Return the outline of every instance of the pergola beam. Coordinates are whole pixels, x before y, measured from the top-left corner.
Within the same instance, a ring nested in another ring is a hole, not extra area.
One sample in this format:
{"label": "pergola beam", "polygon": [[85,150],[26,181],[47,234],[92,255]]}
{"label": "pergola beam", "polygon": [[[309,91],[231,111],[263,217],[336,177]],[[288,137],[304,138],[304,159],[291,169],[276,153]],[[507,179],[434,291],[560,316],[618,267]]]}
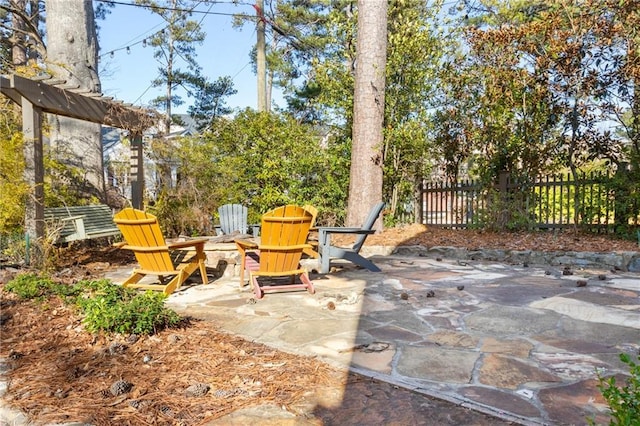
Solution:
{"label": "pergola beam", "polygon": [[134,131],[142,131],[152,126],[155,118],[150,111],[136,108],[125,107],[123,103],[117,102],[112,99],[93,94],[81,94],[72,89],[60,88],[49,84],[44,81],[35,81],[16,75],[11,75],[7,78],[3,77],[0,85],[2,92],[17,103],[21,103],[19,97],[23,97],[29,100],[34,106],[44,112]]}

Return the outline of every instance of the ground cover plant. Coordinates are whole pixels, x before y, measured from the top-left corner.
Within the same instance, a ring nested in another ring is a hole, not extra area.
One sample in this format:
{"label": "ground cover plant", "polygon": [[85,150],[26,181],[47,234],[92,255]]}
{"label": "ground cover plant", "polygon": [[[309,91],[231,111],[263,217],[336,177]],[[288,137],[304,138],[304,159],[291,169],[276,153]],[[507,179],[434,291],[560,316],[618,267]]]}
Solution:
{"label": "ground cover plant", "polygon": [[162,329],[174,327],[179,324],[180,318],[176,313],[163,306],[166,295],[152,291],[140,292],[114,284],[107,280],[81,280],[71,285],[55,282],[49,277],[30,273],[19,275],[5,285],[5,290],[14,293],[22,299],[32,299],[43,300],[53,297],[61,298],[66,305],[77,309],[82,318],[83,324],[88,332],[100,332],[145,335],[150,335]]}

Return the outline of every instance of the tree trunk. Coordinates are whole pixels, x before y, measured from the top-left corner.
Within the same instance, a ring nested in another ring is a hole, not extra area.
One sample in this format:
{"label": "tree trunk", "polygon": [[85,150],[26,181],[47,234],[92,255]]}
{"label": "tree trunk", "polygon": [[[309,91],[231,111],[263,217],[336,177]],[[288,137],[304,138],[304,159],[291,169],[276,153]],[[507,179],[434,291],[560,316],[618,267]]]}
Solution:
{"label": "tree trunk", "polygon": [[264,6],[264,0],[257,0],[255,6],[257,14],[257,40],[256,47],[257,79],[257,101],[258,105],[257,109],[259,112],[268,111],[266,92],[266,54],[265,31]]}
{"label": "tree trunk", "polygon": [[[165,90],[166,91],[165,110],[166,113],[165,118],[165,125],[166,137],[169,137],[171,132],[172,114],[172,100],[173,96],[172,91],[173,84],[175,84],[173,73],[175,53],[176,49],[175,48],[176,41],[174,35],[174,31],[170,29],[169,34],[167,50],[167,78]],[[177,0],[172,0],[171,5],[173,11],[171,15],[171,21],[170,23],[172,29],[178,20],[179,13],[177,10]]]}
{"label": "tree trunk", "polygon": [[[66,81],[66,85],[74,85],[93,93],[100,93],[101,89],[97,69],[98,60],[97,55],[98,49],[93,6],[91,0],[76,1],[62,0],[46,0],[47,58],[48,69],[58,78]],[[105,196],[101,125],[64,117],[52,116],[50,120],[51,125],[50,140],[53,155],[60,161],[71,166],[77,167],[84,171],[84,195],[94,195],[103,201]]]}
{"label": "tree trunk", "polygon": [[[387,1],[358,0],[358,27],[354,99],[353,134],[347,221],[347,226],[360,226],[375,203],[381,201],[383,178],[383,158],[382,154],[385,95],[385,78],[387,35]],[[377,230],[382,230],[382,221],[379,219],[375,226]]]}
{"label": "tree trunk", "polygon": [[40,19],[38,0],[9,0],[8,8],[11,16],[11,26],[12,30],[9,37],[9,42],[11,46],[12,64],[14,68],[21,66],[26,66],[29,62],[35,63],[39,57],[44,56],[44,46],[41,36],[38,31],[38,26]]}
{"label": "tree trunk", "polygon": [[165,88],[166,97],[165,104],[165,133],[166,137],[169,137],[171,133],[172,113],[172,95],[173,73],[174,51],[173,41],[170,41],[168,49],[167,62],[168,65],[167,70],[167,80]]}
{"label": "tree trunk", "polygon": [[[23,66],[27,64],[27,51],[25,42],[26,38],[25,34],[27,30],[25,22],[15,12],[12,16],[12,20],[13,32],[10,38],[10,40],[12,47],[12,61],[14,68],[18,66]],[[26,0],[14,0],[11,6],[17,10],[26,11]]]}

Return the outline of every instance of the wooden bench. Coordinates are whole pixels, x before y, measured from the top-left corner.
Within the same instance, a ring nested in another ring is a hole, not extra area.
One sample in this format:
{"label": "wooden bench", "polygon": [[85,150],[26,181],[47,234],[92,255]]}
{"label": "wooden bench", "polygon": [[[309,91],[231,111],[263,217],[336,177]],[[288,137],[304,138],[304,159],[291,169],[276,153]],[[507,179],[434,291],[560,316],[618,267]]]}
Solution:
{"label": "wooden bench", "polygon": [[57,233],[56,241],[58,243],[112,236],[121,235],[120,231],[117,227],[113,220],[113,213],[110,207],[106,205],[88,205],[86,206],[77,206],[46,208],[44,212],[45,222],[50,231]]}

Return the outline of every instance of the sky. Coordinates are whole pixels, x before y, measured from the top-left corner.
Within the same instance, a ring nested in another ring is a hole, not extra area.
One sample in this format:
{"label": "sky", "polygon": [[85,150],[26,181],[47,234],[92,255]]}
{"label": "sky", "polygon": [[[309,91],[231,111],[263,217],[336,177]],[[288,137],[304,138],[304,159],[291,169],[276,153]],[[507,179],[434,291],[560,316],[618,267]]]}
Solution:
{"label": "sky", "polygon": [[[153,48],[144,45],[143,40],[163,28],[166,24],[162,18],[143,8],[116,3],[104,20],[97,20],[100,49],[100,75],[103,95],[138,106],[146,106],[150,100],[164,93],[164,88],[151,88],[151,81],[158,76],[159,63],[153,56]],[[255,11],[250,3],[240,1],[225,0],[216,2],[204,2],[195,9],[209,14],[195,13],[189,19],[201,21],[202,30],[206,33],[205,40],[202,45],[196,45],[196,59],[202,68],[202,73],[212,82],[223,76],[231,76],[237,93],[227,98],[227,104],[233,108],[257,107],[257,81],[250,62],[250,53],[256,41],[255,23],[249,22],[240,29],[232,27],[232,14],[255,15]],[[186,113],[193,100],[180,92],[185,104],[173,108],[172,113]],[[282,97],[274,91],[273,98],[276,103],[281,104]],[[133,0],[121,0],[121,3],[133,3]],[[182,70],[187,68],[181,63]],[[94,8],[98,4],[94,0]]]}

